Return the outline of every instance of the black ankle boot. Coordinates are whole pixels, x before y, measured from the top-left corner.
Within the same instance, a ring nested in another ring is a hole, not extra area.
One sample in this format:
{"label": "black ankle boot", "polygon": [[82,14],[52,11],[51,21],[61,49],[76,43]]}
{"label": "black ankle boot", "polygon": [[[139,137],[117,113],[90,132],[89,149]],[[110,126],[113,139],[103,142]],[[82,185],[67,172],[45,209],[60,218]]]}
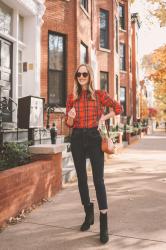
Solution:
{"label": "black ankle boot", "polygon": [[100,241],[105,244],[106,243],[107,243],[109,239],[108,230],[107,215],[107,213],[101,213],[100,211]]}
{"label": "black ankle boot", "polygon": [[89,229],[91,224],[92,226],[94,223],[94,207],[93,203],[91,203],[87,206],[84,206],[85,214],[86,214],[85,219],[85,220],[81,226],[80,230],[83,231],[85,231]]}

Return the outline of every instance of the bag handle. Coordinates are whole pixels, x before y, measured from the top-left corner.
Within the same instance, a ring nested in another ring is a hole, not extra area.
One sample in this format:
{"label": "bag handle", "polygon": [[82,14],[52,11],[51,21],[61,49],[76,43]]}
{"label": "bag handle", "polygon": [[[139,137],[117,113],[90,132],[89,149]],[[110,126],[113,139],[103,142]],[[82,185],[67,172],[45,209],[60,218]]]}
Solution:
{"label": "bag handle", "polygon": [[98,128],[98,129],[100,133],[101,137],[108,137],[109,138],[110,137],[107,125],[106,126],[106,122],[104,122],[100,125],[99,123]]}

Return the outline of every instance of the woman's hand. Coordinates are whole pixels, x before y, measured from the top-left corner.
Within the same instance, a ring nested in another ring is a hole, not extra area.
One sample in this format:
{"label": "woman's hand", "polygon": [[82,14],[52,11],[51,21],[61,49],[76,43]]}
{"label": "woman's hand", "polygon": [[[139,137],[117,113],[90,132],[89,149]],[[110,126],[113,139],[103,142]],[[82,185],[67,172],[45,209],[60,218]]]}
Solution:
{"label": "woman's hand", "polygon": [[76,112],[74,107],[68,112],[68,116],[67,123],[69,126],[73,126],[75,115],[76,117]]}
{"label": "woman's hand", "polygon": [[70,118],[74,119],[76,115],[76,111],[74,107],[68,112],[68,117],[70,117]]}
{"label": "woman's hand", "polygon": [[108,114],[104,115],[102,115],[99,121],[100,124],[104,123],[105,121],[106,120],[110,118],[115,116],[115,113],[112,109]]}

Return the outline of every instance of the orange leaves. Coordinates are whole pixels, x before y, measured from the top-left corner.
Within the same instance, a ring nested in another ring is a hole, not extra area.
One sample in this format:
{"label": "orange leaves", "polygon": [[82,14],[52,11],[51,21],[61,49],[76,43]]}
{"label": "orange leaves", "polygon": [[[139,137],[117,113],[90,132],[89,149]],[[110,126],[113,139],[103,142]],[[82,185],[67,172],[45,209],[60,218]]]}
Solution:
{"label": "orange leaves", "polygon": [[159,21],[160,22],[160,26],[166,26],[166,2],[162,0],[147,0],[147,1],[152,3],[153,4],[157,3],[157,7],[156,8],[152,13]]}
{"label": "orange leaves", "polygon": [[156,117],[157,115],[157,110],[153,108],[148,108],[149,117]]}

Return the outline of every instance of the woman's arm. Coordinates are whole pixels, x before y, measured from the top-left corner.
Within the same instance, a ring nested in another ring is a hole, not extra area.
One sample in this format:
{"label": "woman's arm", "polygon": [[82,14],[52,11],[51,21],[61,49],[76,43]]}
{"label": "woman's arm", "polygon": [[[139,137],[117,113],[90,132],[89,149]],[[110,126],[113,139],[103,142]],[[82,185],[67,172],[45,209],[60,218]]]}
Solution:
{"label": "woman's arm", "polygon": [[[99,94],[100,100],[103,106],[109,107],[112,108],[113,112],[114,110],[114,115],[118,115],[122,113],[123,109],[120,103],[112,99],[106,91],[99,91]],[[110,115],[111,118],[113,114],[112,111],[107,115],[111,114]],[[109,119],[108,117],[107,119]]]}
{"label": "woman's arm", "polygon": [[65,122],[68,127],[72,127],[74,123],[74,117],[75,119],[74,111],[75,113],[75,108],[73,108],[73,99],[72,95],[69,95],[66,102],[66,113]]}
{"label": "woman's arm", "polygon": [[107,114],[102,116],[101,119],[103,121],[104,121],[111,118],[115,116],[115,112],[112,110]]}

